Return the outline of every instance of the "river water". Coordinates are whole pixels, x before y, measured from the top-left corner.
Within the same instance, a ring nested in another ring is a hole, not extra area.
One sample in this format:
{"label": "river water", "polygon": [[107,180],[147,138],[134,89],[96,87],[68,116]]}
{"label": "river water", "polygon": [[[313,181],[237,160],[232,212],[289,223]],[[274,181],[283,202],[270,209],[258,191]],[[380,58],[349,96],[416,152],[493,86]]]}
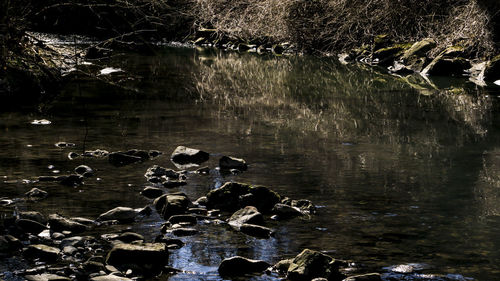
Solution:
{"label": "river water", "polygon": [[[96,218],[99,214],[117,206],[142,207],[152,202],[139,194],[147,183],[143,175],[147,168],[155,164],[176,169],[168,156],[178,145],[199,148],[212,154],[207,165],[212,169],[210,175],[188,175],[188,185],[168,191],[184,191],[193,201],[227,181],[238,181],[267,186],[284,196],[311,200],[319,209],[313,217],[268,224],[277,232],[272,239],[256,239],[209,222],[198,224],[199,235],[181,238],[187,245],[171,252],[170,265],[186,271],[167,280],[218,280],[217,267],[222,259],[236,255],[273,262],[294,256],[305,248],[323,251],[337,258],[352,260],[368,269],[383,272],[393,265],[416,264],[427,272],[442,274],[456,274],[481,280],[500,280],[500,108],[495,89],[480,88],[465,80],[426,80],[417,76],[405,79],[383,74],[372,68],[340,65],[334,58],[296,57],[278,57],[182,47],[164,47],[150,55],[124,54],[93,65],[100,68],[112,67],[121,71],[97,77],[112,80],[118,87],[86,79],[80,74],[75,82],[68,83],[55,101],[38,106],[3,107],[0,116],[0,197],[18,198],[34,186],[49,191],[49,197],[36,203],[19,201],[16,210],[38,210],[45,214],[58,213],[65,216]],[[101,149],[119,151],[133,148],[161,150],[165,154],[153,160],[118,168],[101,159],[80,158],[68,160],[68,152]],[[50,183],[33,183],[28,180],[44,175],[67,174],[82,163],[96,169],[96,176],[85,180],[85,184],[78,187],[67,187]],[[220,155],[230,155],[246,159],[249,170],[236,175],[221,175],[215,168]],[[131,227],[151,240],[158,234],[162,221],[156,213]],[[61,141],[75,143],[76,147],[60,148],[53,145]],[[49,119],[49,125],[33,125],[32,120]],[[1,207],[2,217],[12,213],[12,207]],[[253,280],[270,280],[274,277],[264,275]]]}

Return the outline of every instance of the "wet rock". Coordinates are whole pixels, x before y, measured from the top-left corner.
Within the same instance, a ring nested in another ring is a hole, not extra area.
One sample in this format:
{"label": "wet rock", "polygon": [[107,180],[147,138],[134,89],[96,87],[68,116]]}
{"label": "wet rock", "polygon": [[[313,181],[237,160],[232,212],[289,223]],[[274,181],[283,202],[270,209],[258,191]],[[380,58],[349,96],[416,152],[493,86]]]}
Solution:
{"label": "wet rock", "polygon": [[108,155],[108,159],[111,164],[115,166],[119,167],[139,162],[143,161],[142,157],[127,154],[122,152],[113,152]]}
{"label": "wet rock", "polygon": [[210,155],[206,152],[196,149],[190,148],[183,146],[178,146],[173,152],[171,156],[171,158],[172,162],[183,165],[192,163],[196,164],[200,164],[208,160]]}
{"label": "wet rock", "polygon": [[243,233],[254,237],[267,239],[268,238],[273,235],[273,231],[269,228],[263,226],[245,223],[240,226],[239,230]]}
{"label": "wet rock", "polygon": [[310,281],[328,281],[328,279],[324,278],[315,278]]}
{"label": "wet rock", "polygon": [[47,197],[48,196],[48,192],[45,191],[38,188],[32,188],[31,190],[25,193],[29,200],[39,200]]}
{"label": "wet rock", "polygon": [[103,271],[105,270],[105,267],[103,263],[95,261],[85,261],[81,266],[82,269],[87,273],[91,273]]}
{"label": "wet rock", "polygon": [[198,230],[197,230],[193,228],[174,228],[176,229],[172,229],[171,232],[173,234],[176,236],[190,236],[194,235],[198,233]]}
{"label": "wet rock", "polygon": [[29,258],[39,258],[40,260],[47,261],[53,261],[57,260],[58,256],[59,256],[60,250],[56,248],[41,244],[34,244],[36,245],[31,245],[24,251],[24,255]]}
{"label": "wet rock", "polygon": [[176,180],[180,178],[181,177],[181,173],[155,165],[152,167],[148,168],[144,176],[146,177],[149,182],[156,183],[160,183],[171,180]]}
{"label": "wet rock", "polygon": [[145,265],[164,265],[168,260],[168,253],[164,243],[143,243],[141,244],[118,244],[114,246],[112,250],[108,254],[106,260],[106,264],[112,265],[118,268],[126,268],[129,264],[142,266]]}
{"label": "wet rock", "polygon": [[480,74],[479,78],[480,80],[489,81],[493,82],[497,80],[500,80],[500,55],[499,55],[497,56],[496,56],[485,64]]}
{"label": "wet rock", "polygon": [[150,150],[148,153],[150,158],[155,158],[160,156],[161,154],[162,156],[162,152],[157,150]]}
{"label": "wet rock", "polygon": [[187,211],[192,214],[195,214],[203,216],[207,216],[208,214],[208,210],[204,208],[188,208],[188,210]]}
{"label": "wet rock", "polygon": [[99,149],[95,149],[97,150],[90,151],[86,151],[81,155],[85,157],[101,158],[105,157],[109,155],[109,152],[105,150]]}
{"label": "wet rock", "polygon": [[393,61],[399,57],[403,55],[404,52],[408,47],[409,46],[398,44],[396,45],[395,45],[383,48],[377,50],[373,52],[372,58],[377,61],[378,65],[387,65],[392,64]]}
{"label": "wet rock", "polygon": [[20,212],[19,214],[19,218],[22,219],[27,219],[32,220],[44,225],[47,223],[47,220],[44,215],[43,216],[40,212],[30,211],[26,211],[24,212]]}
{"label": "wet rock", "polygon": [[219,266],[218,271],[221,276],[242,276],[248,274],[256,274],[264,272],[271,265],[266,262],[261,260],[255,260],[249,259],[239,256],[235,256],[230,258],[224,259]]}
{"label": "wet rock", "polygon": [[[280,202],[280,195],[264,186],[251,186],[247,184],[228,182],[218,189],[210,191],[206,196],[207,198],[206,206],[209,208],[217,208],[226,211],[235,211],[248,205],[254,206],[261,212],[266,213],[270,211],[276,203]],[[252,196],[248,196],[249,193]]]}
{"label": "wet rock", "polygon": [[264,218],[262,214],[258,211],[256,207],[251,206],[247,206],[237,211],[229,218],[228,223],[229,225],[238,230],[239,230],[242,225],[245,224],[251,224],[262,225],[264,222]]}
{"label": "wet rock", "polygon": [[93,220],[87,218],[77,217],[76,217],[69,218],[74,221],[87,226],[91,226],[96,224],[97,223]]}
{"label": "wet rock", "polygon": [[55,146],[61,148],[74,147],[77,146],[73,143],[63,142],[57,142],[55,145]]}
{"label": "wet rock", "polygon": [[110,210],[100,215],[97,219],[97,221],[106,221],[115,220],[121,223],[125,223],[132,222],[134,221],[138,213],[136,210],[128,207],[117,207],[115,208]]}
{"label": "wet rock", "polygon": [[133,281],[133,280],[128,278],[111,274],[107,275],[98,276],[90,278],[91,281]]}
{"label": "wet rock", "polygon": [[141,195],[142,195],[148,198],[152,199],[160,197],[162,194],[163,196],[163,190],[159,188],[153,187],[146,187],[141,191]]}
{"label": "wet rock", "polygon": [[33,281],[68,281],[72,279],[66,277],[54,274],[48,273],[41,273],[43,274],[30,275],[26,275],[24,276],[26,280]]}
{"label": "wet rock", "polygon": [[182,193],[173,193],[171,194],[166,194],[159,197],[153,202],[154,205],[159,214],[167,221],[171,216],[175,215],[184,214],[187,210],[191,203],[187,196]]}
{"label": "wet rock", "polygon": [[129,243],[135,241],[144,241],[144,236],[141,235],[136,233],[130,232],[126,232],[121,234],[115,239],[127,243]]}
{"label": "wet rock", "polygon": [[47,227],[39,222],[27,219],[17,219],[15,223],[16,225],[22,232],[27,233],[31,233],[35,235],[37,235],[46,229],[47,229]]}
{"label": "wet rock", "polygon": [[66,176],[59,176],[58,179],[61,184],[68,186],[75,186],[82,185],[83,183],[83,177],[80,175],[70,175]]}
{"label": "wet rock", "polygon": [[174,215],[170,217],[167,222],[171,224],[178,224],[180,223],[193,225],[197,224],[197,220],[196,216],[192,215]]}
{"label": "wet rock", "polygon": [[3,235],[5,236],[0,236],[0,253],[8,253],[22,248],[23,246],[22,242],[18,239],[11,235]]}
{"label": "wet rock", "polygon": [[58,232],[69,231],[73,233],[79,233],[88,230],[87,226],[67,218],[65,218],[57,214],[50,214],[49,217],[48,221],[51,231],[56,232]]}
{"label": "wet rock", "polygon": [[331,257],[322,253],[308,249],[305,249],[298,255],[294,258],[287,272],[287,278],[292,281],[297,281],[310,280],[316,278],[325,278],[334,280],[341,279],[342,274],[338,271],[338,267],[334,266],[335,260]]}
{"label": "wet rock", "polygon": [[343,280],[344,281],[381,281],[382,279],[380,274],[378,273],[370,273],[366,274],[353,276],[351,276]]}
{"label": "wet rock", "polygon": [[313,203],[309,200],[306,199],[294,200],[287,198],[286,198],[281,201],[281,203],[294,207],[298,208],[303,214],[313,214],[316,212],[316,208]]}
{"label": "wet rock", "polygon": [[287,219],[296,217],[301,216],[303,215],[299,208],[280,203],[278,203],[273,207],[272,212],[273,214],[277,215],[278,220],[279,219]]}
{"label": "wet rock", "polygon": [[65,238],[66,237],[63,233],[57,232],[53,232],[51,235],[51,239],[56,240],[61,240]]}
{"label": "wet rock", "polygon": [[72,160],[80,156],[78,153],[73,152],[69,152],[68,154],[68,158],[71,160]]}
{"label": "wet rock", "polygon": [[223,170],[228,171],[232,169],[236,169],[242,171],[246,171],[248,167],[245,161],[245,160],[238,158],[226,156],[223,156],[219,161],[219,166],[221,170]]}
{"label": "wet rock", "polygon": [[90,236],[83,236],[85,237],[79,236],[72,236],[74,237],[70,237],[63,239],[59,245],[60,248],[63,248],[67,246],[78,247],[83,247],[85,244],[85,242],[90,240],[94,238]]}
{"label": "wet rock", "polygon": [[74,169],[74,172],[79,175],[86,177],[89,177],[93,175],[94,173],[93,169],[86,165],[80,165]]}
{"label": "wet rock", "polygon": [[178,239],[174,239],[166,237],[162,235],[160,235],[155,238],[155,242],[159,243],[163,243],[168,246],[166,247],[169,249],[178,249],[183,247],[184,246],[184,242],[182,240]]}

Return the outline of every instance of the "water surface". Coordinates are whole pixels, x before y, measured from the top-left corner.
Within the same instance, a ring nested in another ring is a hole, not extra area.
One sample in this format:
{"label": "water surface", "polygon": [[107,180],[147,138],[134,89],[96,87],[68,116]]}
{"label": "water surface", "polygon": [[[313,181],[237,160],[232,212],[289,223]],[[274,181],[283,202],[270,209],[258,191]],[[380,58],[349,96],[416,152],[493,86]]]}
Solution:
{"label": "water surface", "polygon": [[[36,203],[19,202],[18,210],[38,210],[45,214],[57,212],[64,216],[96,218],[99,214],[117,206],[142,207],[152,202],[138,194],[146,184],[143,173],[154,164],[175,169],[168,156],[179,145],[199,148],[211,153],[210,167],[215,169],[219,155],[230,155],[243,158],[249,163],[249,170],[239,175],[221,175],[214,169],[209,176],[190,175],[186,186],[170,191],[184,191],[193,201],[228,180],[239,181],[268,186],[282,195],[297,199],[310,199],[318,208],[318,214],[310,218],[270,223],[277,236],[267,240],[256,239],[209,222],[199,224],[200,235],[183,238],[187,246],[171,252],[171,265],[189,272],[170,277],[169,280],[218,280],[217,267],[222,259],[235,255],[275,262],[295,255],[305,248],[323,251],[337,258],[352,260],[373,270],[384,271],[383,267],[411,263],[426,264],[430,273],[457,274],[482,280],[500,280],[500,177],[500,151],[499,102],[494,89],[485,90],[463,80],[436,79],[430,81],[417,77],[403,79],[383,74],[373,69],[338,64],[335,59],[307,57],[271,57],[187,48],[166,47],[149,56],[125,54],[101,63],[100,68],[111,67],[124,71],[110,74],[117,87],[81,78],[65,86],[62,96],[40,109],[6,109],[0,113],[0,177],[0,197],[18,198],[34,186],[49,191],[49,198]],[[165,154],[155,160],[116,168],[103,159],[78,158],[69,161],[67,153],[98,149],[117,151],[135,148],[161,150]],[[55,184],[24,181],[59,171],[65,175],[81,163],[97,169],[96,177],[90,178],[80,187],[66,187]],[[155,213],[132,228],[152,240],[157,234],[162,221]],[[53,145],[61,141],[76,143],[76,147],[61,149]],[[50,125],[32,125],[34,119],[51,120]],[[14,211],[10,208],[2,208],[3,217]],[[270,280],[274,277],[264,275],[254,280]]]}

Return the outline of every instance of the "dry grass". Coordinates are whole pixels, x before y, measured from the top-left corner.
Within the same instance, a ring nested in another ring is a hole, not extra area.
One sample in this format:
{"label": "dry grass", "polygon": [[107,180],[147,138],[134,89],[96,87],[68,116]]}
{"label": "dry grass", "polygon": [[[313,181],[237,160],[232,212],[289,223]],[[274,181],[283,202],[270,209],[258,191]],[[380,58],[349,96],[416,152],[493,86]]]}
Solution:
{"label": "dry grass", "polygon": [[393,41],[413,41],[428,37],[437,38],[441,44],[464,44],[473,53],[486,53],[494,51],[489,20],[492,16],[485,8],[478,5],[476,0],[403,0],[399,1],[383,0],[247,0],[196,0],[197,7],[196,17],[200,24],[213,26],[221,32],[242,40],[259,39],[275,42],[287,41],[297,44],[302,50],[315,49],[327,51],[337,51],[372,43],[374,36],[387,33]]}

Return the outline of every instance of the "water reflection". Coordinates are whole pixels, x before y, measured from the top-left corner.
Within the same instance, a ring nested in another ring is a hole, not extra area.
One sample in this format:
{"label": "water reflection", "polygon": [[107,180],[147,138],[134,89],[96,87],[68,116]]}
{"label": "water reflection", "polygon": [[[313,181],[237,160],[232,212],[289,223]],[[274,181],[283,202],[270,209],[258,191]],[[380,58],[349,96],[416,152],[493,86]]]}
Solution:
{"label": "water reflection", "polygon": [[[82,81],[80,85],[70,84],[62,97],[41,114],[0,112],[0,142],[6,146],[0,153],[0,175],[10,180],[28,179],[50,173],[49,164],[64,173],[83,163],[92,166],[101,180],[89,179],[80,188],[63,188],[55,184],[44,185],[51,196],[35,206],[27,202],[20,205],[20,209],[37,209],[46,214],[59,211],[62,215],[94,217],[114,206],[142,207],[150,202],[137,194],[145,184],[143,173],[153,164],[174,168],[168,156],[178,144],[196,147],[212,153],[207,165],[214,169],[221,154],[243,157],[249,164],[249,170],[239,175],[221,175],[214,170],[208,176],[190,175],[187,185],[174,190],[186,193],[193,200],[225,181],[235,180],[268,186],[285,196],[309,199],[320,207],[318,215],[311,218],[269,224],[276,232],[276,237],[268,240],[254,239],[223,226],[203,223],[198,225],[199,235],[185,238],[186,246],[171,253],[171,265],[187,271],[168,280],[218,280],[216,268],[221,259],[235,255],[275,262],[282,258],[294,256],[304,248],[323,250],[338,258],[355,260],[379,270],[390,265],[409,263],[428,264],[432,272],[461,274],[484,280],[500,279],[498,231],[500,227],[498,189],[499,178],[498,153],[498,102],[495,96],[463,80],[431,81],[414,76],[404,79],[384,74],[371,68],[339,65],[334,59],[305,57],[262,57],[255,55],[169,47],[155,56],[128,55],[106,63],[136,78],[119,82],[133,91]],[[55,148],[54,143],[64,141],[76,143],[76,150],[82,150],[85,138],[85,149],[127,150],[133,148],[162,150],[166,154],[152,161],[118,168],[98,159],[67,160],[68,149]],[[11,183],[1,181],[1,197],[18,198],[32,186],[18,181]],[[160,219],[156,215],[134,229],[152,239],[156,234]],[[29,121],[45,118],[53,122],[46,126],[32,126]],[[271,280],[270,275],[255,280]]]}

